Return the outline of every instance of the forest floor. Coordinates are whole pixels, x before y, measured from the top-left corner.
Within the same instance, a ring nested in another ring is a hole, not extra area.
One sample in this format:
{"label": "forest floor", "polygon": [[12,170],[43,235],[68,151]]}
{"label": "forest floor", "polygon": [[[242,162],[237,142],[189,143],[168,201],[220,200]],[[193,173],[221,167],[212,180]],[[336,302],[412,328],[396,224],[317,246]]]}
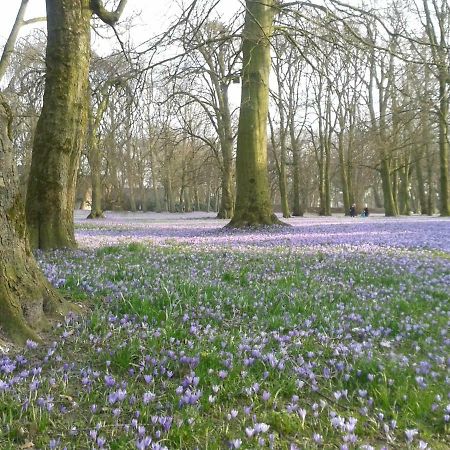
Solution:
{"label": "forest floor", "polygon": [[213,214],[108,213],[105,220],[87,221],[84,212],[76,212],[76,233],[80,249],[36,254],[47,277],[65,296],[90,308],[88,317],[69,317],[57,327],[49,345],[30,343],[19,355],[0,351],[0,448],[117,449],[316,449],[449,448],[450,418],[450,301],[450,219],[413,217],[389,219],[377,215],[368,218],[314,217],[287,219],[292,226],[258,230],[223,230],[226,221],[215,219]]}

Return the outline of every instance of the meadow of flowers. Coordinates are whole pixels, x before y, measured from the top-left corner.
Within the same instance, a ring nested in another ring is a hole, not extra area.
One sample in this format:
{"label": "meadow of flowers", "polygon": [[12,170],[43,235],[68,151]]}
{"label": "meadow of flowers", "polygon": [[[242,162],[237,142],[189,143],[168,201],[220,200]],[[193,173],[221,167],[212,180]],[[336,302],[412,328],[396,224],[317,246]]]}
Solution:
{"label": "meadow of flowers", "polygon": [[77,215],[78,250],[37,253],[39,263],[50,280],[68,298],[83,305],[88,312],[81,317],[69,316],[49,336],[48,346],[29,341],[25,350],[0,353],[0,449],[82,449],[350,449],[450,449],[450,334],[450,220],[437,218],[289,218],[290,227],[257,230],[224,230],[225,222],[203,215],[114,214],[103,221],[88,221]]}

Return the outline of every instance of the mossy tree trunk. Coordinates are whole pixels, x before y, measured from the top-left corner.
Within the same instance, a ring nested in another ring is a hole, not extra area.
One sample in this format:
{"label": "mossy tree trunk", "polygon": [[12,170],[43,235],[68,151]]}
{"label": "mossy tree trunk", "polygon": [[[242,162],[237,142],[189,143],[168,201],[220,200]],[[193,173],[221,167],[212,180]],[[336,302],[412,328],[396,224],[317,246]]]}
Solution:
{"label": "mossy tree trunk", "polygon": [[44,249],[76,246],[74,234],[73,219],[77,171],[87,126],[88,76],[90,56],[90,21],[92,13],[89,0],[47,0],[47,27],[48,35],[46,59],[46,81],[42,111],[37,125],[34,142],[26,205],[27,226],[32,247]]}
{"label": "mossy tree trunk", "polygon": [[24,211],[9,133],[9,125],[12,121],[8,106],[0,93],[0,254],[0,328],[9,338],[18,343],[24,343],[26,339],[40,340],[36,333],[48,325],[48,316],[62,312],[64,308],[63,300],[45,278],[38,266],[31,252],[27,237]]}
{"label": "mossy tree trunk", "polygon": [[242,47],[243,48],[241,106],[238,129],[236,166],[236,202],[234,214],[229,226],[235,227],[248,226],[269,225],[280,223],[273,211],[270,196],[267,165],[267,128],[269,89],[269,75],[271,66],[270,49],[270,39],[273,29],[273,23],[277,2],[273,0],[262,2],[255,0],[247,0]]}
{"label": "mossy tree trunk", "polygon": [[106,23],[112,25],[118,20],[127,0],[121,0],[117,10],[111,13],[105,9],[101,0],[46,0],[47,14],[46,79],[42,111],[36,128],[26,203],[26,217],[31,247],[44,249],[76,246],[73,222],[77,173],[82,149],[85,141],[88,113],[88,78],[90,59],[90,20],[94,12]]}

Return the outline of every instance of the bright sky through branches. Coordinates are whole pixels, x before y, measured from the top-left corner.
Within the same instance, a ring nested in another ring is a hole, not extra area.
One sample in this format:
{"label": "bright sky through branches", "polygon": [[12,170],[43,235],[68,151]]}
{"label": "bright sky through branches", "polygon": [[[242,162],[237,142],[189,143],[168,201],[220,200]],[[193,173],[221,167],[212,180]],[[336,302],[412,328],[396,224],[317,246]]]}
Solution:
{"label": "bright sky through branches", "polygon": [[[122,21],[132,18],[133,28],[131,35],[134,43],[138,44],[163,31],[168,24],[175,19],[175,15],[180,9],[178,5],[182,2],[176,0],[128,0]],[[0,17],[0,48],[3,46],[9,34],[20,6],[21,0],[3,0],[2,9]],[[26,19],[44,16],[46,15],[45,0],[29,0],[29,4],[27,8]],[[226,16],[230,16],[239,10],[242,6],[241,0],[222,0],[219,7],[222,14]],[[105,50],[112,43],[99,42],[103,40],[94,36],[94,48],[99,46],[101,50]],[[22,29],[21,36],[28,34],[33,29],[29,26]],[[44,22],[40,25],[32,25],[44,28]],[[117,42],[115,42],[111,45],[116,46]],[[104,1],[106,5],[111,2]]]}

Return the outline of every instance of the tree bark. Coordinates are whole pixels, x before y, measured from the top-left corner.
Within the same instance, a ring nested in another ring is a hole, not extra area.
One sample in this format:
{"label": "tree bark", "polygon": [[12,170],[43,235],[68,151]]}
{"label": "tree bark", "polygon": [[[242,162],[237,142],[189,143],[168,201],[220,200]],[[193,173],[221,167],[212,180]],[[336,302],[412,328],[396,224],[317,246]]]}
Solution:
{"label": "tree bark", "polygon": [[428,214],[427,208],[427,204],[426,200],[424,179],[422,166],[423,150],[416,145],[415,152],[415,166],[416,170],[417,190],[419,199],[420,213],[424,215]]}
{"label": "tree bark", "polygon": [[450,216],[449,180],[449,126],[448,122],[449,110],[448,73],[444,72],[439,79],[439,93],[440,97],[439,112],[439,147],[440,169],[440,216]]}
{"label": "tree bark", "polygon": [[219,114],[220,118],[218,121],[222,158],[222,192],[220,209],[217,217],[221,219],[229,219],[233,216],[234,206],[233,183],[233,133],[231,119],[231,114],[229,105],[228,88],[228,84],[223,84],[219,90],[220,95],[218,95],[221,114]]}
{"label": "tree bark", "polygon": [[255,0],[247,0],[245,20],[243,34],[243,57],[241,106],[238,129],[236,169],[237,180],[236,203],[234,214],[229,226],[235,227],[248,226],[269,225],[281,223],[274,214],[270,198],[267,164],[267,118],[268,112],[270,60],[270,38],[273,28],[273,21],[276,10],[276,0],[269,0],[263,3]]}
{"label": "tree bark", "polygon": [[152,188],[154,196],[155,202],[155,211],[157,212],[161,212],[161,204],[159,196],[159,194],[157,186],[157,179],[156,162],[155,153],[151,145],[150,146],[149,151],[150,157]]}
{"label": "tree bark", "polygon": [[40,340],[38,332],[49,325],[48,316],[63,312],[65,305],[62,299],[46,279],[40,270],[31,252],[27,237],[24,211],[8,128],[11,121],[11,116],[8,107],[0,93],[0,227],[1,231],[0,238],[0,327],[10,339],[18,343],[24,343],[27,339]]}
{"label": "tree bark", "polygon": [[46,60],[46,82],[42,112],[38,122],[35,136],[26,204],[26,215],[31,247],[44,249],[76,246],[74,234],[73,217],[77,172],[87,124],[88,78],[90,55],[90,19],[92,14],[88,0],[78,0],[75,7],[67,0],[47,0],[48,17],[47,22],[48,36]]}
{"label": "tree bark", "polygon": [[293,216],[303,217],[304,213],[300,200],[300,152],[298,146],[297,140],[294,139],[294,144],[292,145],[293,163],[293,209]]}
{"label": "tree bark", "polygon": [[103,22],[112,25],[119,19],[127,0],[121,0],[115,11],[110,12],[105,9],[101,0],[46,0],[47,18],[46,79],[42,111],[36,129],[26,203],[26,217],[30,242],[31,246],[44,249],[76,246],[73,221],[77,174],[81,152],[85,140],[88,111],[88,78],[90,59],[90,20],[94,11]]}
{"label": "tree bark", "polygon": [[380,171],[381,173],[383,194],[385,214],[387,216],[396,216],[398,215],[394,199],[393,186],[391,172],[390,167],[390,163],[387,157],[383,152]]}
{"label": "tree bark", "polygon": [[101,160],[100,153],[98,147],[98,142],[93,143],[89,150],[89,162],[91,173],[92,195],[91,211],[87,218],[90,219],[105,218],[103,211],[102,204],[102,195],[101,172]]}
{"label": "tree bark", "polygon": [[102,99],[94,119],[92,108],[90,108],[89,123],[90,121],[87,155],[90,168],[91,176],[92,195],[91,210],[90,214],[86,217],[89,219],[104,218],[102,203],[101,165],[101,156],[99,148],[99,141],[97,133],[101,118],[103,115],[107,105],[107,100]]}
{"label": "tree bark", "polygon": [[344,133],[342,123],[341,125],[341,130],[338,135],[338,147],[339,165],[341,178],[343,198],[344,211],[345,215],[349,215],[350,205],[351,205],[350,201],[349,186],[348,179],[348,175],[347,171],[348,165],[345,160],[344,151]]}

